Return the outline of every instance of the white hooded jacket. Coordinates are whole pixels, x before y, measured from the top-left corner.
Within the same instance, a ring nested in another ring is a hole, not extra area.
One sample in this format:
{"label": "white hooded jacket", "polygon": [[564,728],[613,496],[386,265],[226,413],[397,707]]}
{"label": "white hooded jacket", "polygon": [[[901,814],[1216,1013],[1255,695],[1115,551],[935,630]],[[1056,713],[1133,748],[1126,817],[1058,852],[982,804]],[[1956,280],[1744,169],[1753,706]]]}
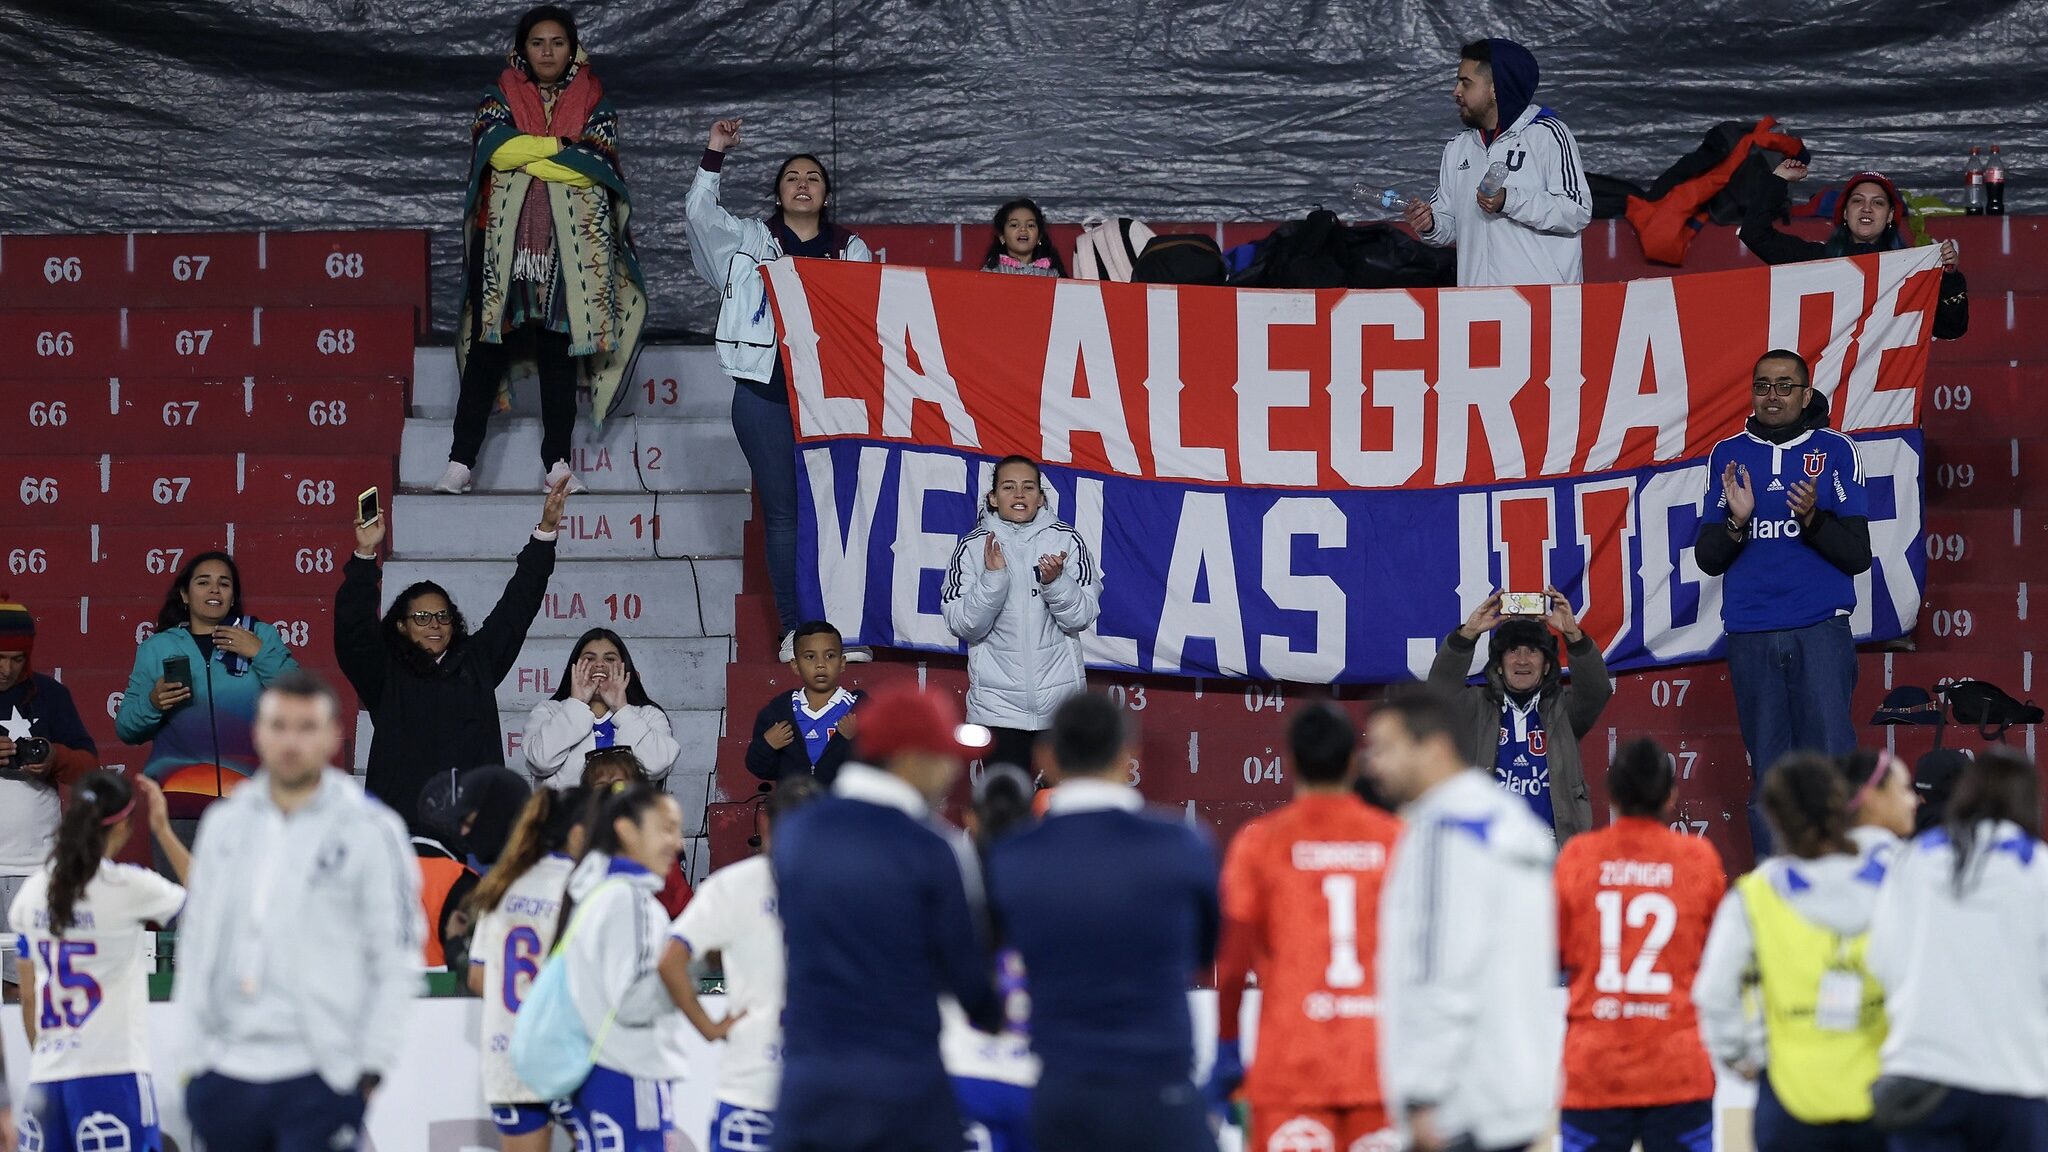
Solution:
{"label": "white hooded jacket", "polygon": [[687,1021],[670,997],[657,969],[666,946],[669,920],[657,897],[663,881],[639,866],[592,852],[581,860],[569,880],[569,893],[579,906],[571,913],[574,930],[552,962],[569,963],[569,992],[586,1029],[598,1043],[594,1063],[640,1080],[673,1081],[685,1079],[690,1066],[682,1044]]}
{"label": "white hooded jacket", "polygon": [[[694,268],[704,280],[723,294],[714,336],[722,370],[735,377],[764,383],[772,379],[778,336],[762,266],[782,257],[782,249],[765,221],[737,218],[719,204],[721,173],[699,168],[685,201],[685,229]],[[837,258],[865,262],[874,259],[866,243],[849,231]]]}
{"label": "white hooded jacket", "polygon": [[1955,852],[1947,829],[1930,830],[1898,850],[1876,900],[1866,963],[1885,988],[1890,1029],[1881,1054],[1883,1071],[1990,1094],[2048,1099],[2048,846],[2010,822],[1980,822],[1961,894],[1955,886]]}
{"label": "white hooded jacket", "polygon": [[[951,633],[967,644],[969,685],[965,709],[970,722],[996,727],[1038,731],[1049,727],[1057,706],[1087,689],[1081,637],[1099,613],[1100,575],[1088,546],[1077,530],[1043,507],[1029,524],[1014,524],[985,509],[980,527],[957,544],[942,593],[943,615]],[[1065,566],[1050,584],[1039,584],[1035,570],[1039,556],[1065,552]],[[986,540],[995,537],[1005,557],[1004,568],[988,569],[985,563]]]}
{"label": "white hooded jacket", "polygon": [[1377,962],[1380,1014],[1381,1074],[1390,1115],[1399,1117],[1420,1106],[1433,1106],[1438,1132],[1450,1138],[1469,1136],[1482,1148],[1520,1147],[1536,1140],[1550,1124],[1558,1098],[1563,1032],[1558,983],[1553,830],[1479,770],[1459,772],[1403,808],[1406,831],[1397,845],[1382,893]]}
{"label": "white hooded jacket", "polygon": [[[1488,145],[1477,129],[1468,129],[1447,143],[1442,156],[1439,188],[1430,198],[1434,228],[1419,238],[1436,247],[1456,245],[1459,287],[1582,283],[1583,265],[1580,235],[1591,221],[1592,203],[1575,139],[1560,119],[1533,103]],[[1487,213],[1477,202],[1477,189],[1488,168],[1497,161],[1511,166],[1501,213]]]}

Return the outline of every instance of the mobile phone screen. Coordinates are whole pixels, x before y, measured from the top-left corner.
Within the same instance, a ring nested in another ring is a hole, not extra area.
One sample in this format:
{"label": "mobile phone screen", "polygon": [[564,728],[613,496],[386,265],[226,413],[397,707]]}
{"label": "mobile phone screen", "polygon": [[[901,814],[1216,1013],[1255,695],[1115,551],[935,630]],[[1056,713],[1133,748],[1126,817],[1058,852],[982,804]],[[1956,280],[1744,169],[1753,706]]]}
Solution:
{"label": "mobile phone screen", "polygon": [[362,492],[358,498],[358,523],[367,524],[377,519],[380,513],[379,491],[375,486]]}

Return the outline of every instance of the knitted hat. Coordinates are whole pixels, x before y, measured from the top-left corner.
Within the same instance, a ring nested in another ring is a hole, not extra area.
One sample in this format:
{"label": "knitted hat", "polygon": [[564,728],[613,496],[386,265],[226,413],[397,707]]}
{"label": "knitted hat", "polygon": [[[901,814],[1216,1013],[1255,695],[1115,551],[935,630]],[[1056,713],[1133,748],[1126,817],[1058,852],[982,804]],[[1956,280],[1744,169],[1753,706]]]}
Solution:
{"label": "knitted hat", "polygon": [[19,652],[32,655],[35,630],[33,618],[25,606],[12,602],[12,597],[0,591],[0,652]]}

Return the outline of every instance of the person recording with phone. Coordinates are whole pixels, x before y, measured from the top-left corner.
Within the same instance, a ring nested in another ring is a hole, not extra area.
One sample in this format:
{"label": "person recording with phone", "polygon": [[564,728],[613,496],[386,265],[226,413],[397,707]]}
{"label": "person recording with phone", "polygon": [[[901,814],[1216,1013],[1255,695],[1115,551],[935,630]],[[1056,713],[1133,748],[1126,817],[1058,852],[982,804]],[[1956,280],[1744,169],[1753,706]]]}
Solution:
{"label": "person recording with phone", "polygon": [[[98,767],[97,749],[66,686],[32,668],[36,632],[33,616],[27,608],[0,592],[0,908],[9,907],[27,879],[41,870],[49,858],[60,816],[60,790]],[[16,982],[15,934],[0,933],[0,974],[8,984]]]}
{"label": "person recording with phone", "polygon": [[[144,772],[165,790],[174,820],[195,820],[209,800],[224,795],[257,769],[252,734],[257,700],[267,684],[299,667],[276,628],[244,611],[242,574],[226,552],[212,551],[193,556],[174,578],[157,617],[154,634],[141,643],[116,720],[116,734],[129,746],[151,745]],[[188,839],[193,829],[188,824],[179,831]]]}
{"label": "person recording with phone", "polygon": [[366,790],[404,818],[415,834],[433,835],[419,808],[426,783],[436,774],[455,774],[482,764],[503,764],[504,748],[495,689],[515,665],[555,566],[557,532],[571,486],[565,478],[550,490],[537,523],[496,606],[474,632],[443,586],[421,580],[400,591],[380,617],[381,573],[378,556],[388,530],[388,517],[370,500],[358,506],[355,548],[336,596],[335,647],[339,665],[374,726],[365,782]]}
{"label": "person recording with phone", "polygon": [[[1614,691],[1599,645],[1583,632],[1566,598],[1553,586],[1538,594],[1493,592],[1443,641],[1427,681],[1453,708],[1459,750],[1472,766],[1491,769],[1502,789],[1522,798],[1539,819],[1552,827],[1559,844],[1592,827],[1592,812],[1577,742],[1594,726]],[[1491,633],[1489,652],[1479,684],[1466,685],[1479,639]],[[1559,668],[1558,636],[1565,640],[1566,664]]]}

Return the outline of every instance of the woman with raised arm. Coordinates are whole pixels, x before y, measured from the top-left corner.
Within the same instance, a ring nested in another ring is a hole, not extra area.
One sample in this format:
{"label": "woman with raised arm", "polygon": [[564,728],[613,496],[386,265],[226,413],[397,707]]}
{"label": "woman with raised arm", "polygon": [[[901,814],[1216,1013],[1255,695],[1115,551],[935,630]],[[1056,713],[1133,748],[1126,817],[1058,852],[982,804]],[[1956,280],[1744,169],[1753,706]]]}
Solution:
{"label": "woman with raised arm", "polygon": [[592,69],[571,12],[554,4],[529,9],[518,22],[505,69],[480,101],[471,128],[473,146],[464,226],[465,280],[457,347],[461,383],[448,467],[434,488],[447,493],[468,492],[491,412],[506,406],[507,371],[515,354],[533,357],[538,369],[542,422],[541,466],[544,490],[565,479],[582,492],[568,465],[579,384],[591,389],[593,418],[600,423],[612,408],[637,350],[646,308],[642,277],[628,229],[631,202],[618,157],[618,116]]}
{"label": "woman with raised arm", "polygon": [[[822,161],[807,152],[790,155],[779,167],[773,187],[774,212],[764,221],[738,218],[720,204],[722,163],[740,138],[742,121],[726,118],[712,124],[707,147],[686,200],[686,227],[694,268],[723,298],[715,335],[721,366],[736,382],[731,421],[750,468],[762,516],[769,570],[779,619],[778,662],[793,660],[793,635],[802,618],[797,598],[797,483],[794,429],[787,382],[762,266],[785,256],[870,261],[873,255],[861,238],[835,224],[831,210],[832,181]],[[846,648],[845,659],[858,663],[871,657],[866,648]]]}
{"label": "woman with raised arm", "polygon": [[504,763],[504,747],[496,696],[497,686],[515,665],[555,567],[557,532],[570,487],[566,479],[556,482],[498,603],[474,633],[444,588],[433,581],[419,581],[400,591],[380,618],[381,573],[377,554],[388,532],[385,515],[355,526],[356,546],[336,597],[335,646],[339,664],[375,728],[367,765],[365,788],[399,815],[416,834],[433,834],[419,812],[421,795],[430,776],[447,772],[452,795],[455,775],[481,765]]}

